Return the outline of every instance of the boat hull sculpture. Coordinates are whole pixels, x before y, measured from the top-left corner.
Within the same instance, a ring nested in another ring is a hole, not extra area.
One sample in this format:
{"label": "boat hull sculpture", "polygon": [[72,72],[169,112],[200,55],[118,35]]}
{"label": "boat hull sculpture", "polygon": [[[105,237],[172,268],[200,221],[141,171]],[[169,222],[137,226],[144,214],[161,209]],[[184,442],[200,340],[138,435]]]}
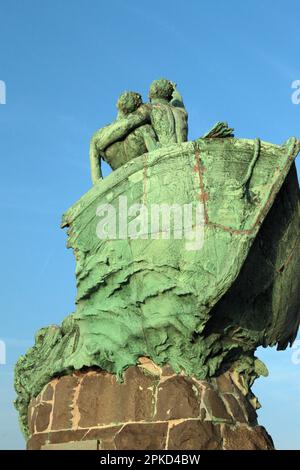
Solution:
{"label": "boat hull sculpture", "polygon": [[[176,374],[182,373],[200,380],[207,380],[229,370],[237,371],[249,392],[255,377],[267,374],[265,366],[253,355],[257,347],[277,345],[280,350],[295,340],[300,318],[300,252],[299,248],[300,216],[299,188],[294,161],[300,147],[300,142],[293,138],[279,146],[257,140],[206,137],[195,141],[173,144],[144,154],[130,161],[99,182],[63,215],[62,227],[68,227],[68,246],[72,248],[76,257],[77,305],[75,312],[64,320],[61,327],[53,326],[41,329],[36,336],[36,344],[17,362],[16,373],[17,407],[20,413],[23,430],[27,431],[27,411],[30,400],[38,395],[46,384],[56,377],[94,366],[115,375],[121,380],[126,369],[137,364],[140,357],[146,357],[159,366],[170,365]],[[192,222],[184,237],[184,226],[181,235],[168,237],[163,228],[154,232],[151,223],[151,206],[156,205],[191,205],[200,216]],[[105,210],[112,231],[106,239],[101,230]],[[130,237],[127,232],[139,224],[140,236]],[[138,203],[144,214],[133,214],[132,207]],[[128,219],[124,220],[124,203],[127,207]]]}

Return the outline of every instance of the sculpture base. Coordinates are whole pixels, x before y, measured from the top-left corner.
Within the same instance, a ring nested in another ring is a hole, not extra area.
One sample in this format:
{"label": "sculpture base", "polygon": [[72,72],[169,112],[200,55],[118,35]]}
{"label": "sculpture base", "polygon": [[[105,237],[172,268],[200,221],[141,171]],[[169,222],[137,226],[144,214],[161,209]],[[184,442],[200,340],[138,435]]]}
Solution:
{"label": "sculpture base", "polygon": [[274,449],[272,440],[263,427],[257,425],[257,417],[255,409],[243,393],[242,387],[232,373],[227,372],[215,379],[208,381],[200,381],[183,375],[174,374],[169,366],[159,368],[147,358],[140,358],[140,365],[127,369],[122,383],[118,382],[115,375],[96,369],[89,369],[53,379],[36,398],[31,400],[28,413],[30,435],[27,446],[29,450],[42,449],[62,449],[145,450],[168,450],[245,449],[254,450],[261,449],[270,450]]}

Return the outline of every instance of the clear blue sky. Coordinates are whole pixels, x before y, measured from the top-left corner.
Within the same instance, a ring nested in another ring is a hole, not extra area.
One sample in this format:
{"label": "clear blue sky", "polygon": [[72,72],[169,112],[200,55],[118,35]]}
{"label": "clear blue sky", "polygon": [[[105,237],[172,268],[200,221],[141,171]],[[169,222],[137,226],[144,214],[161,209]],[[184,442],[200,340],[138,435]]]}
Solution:
{"label": "clear blue sky", "polygon": [[[0,105],[1,207],[1,240],[0,303],[1,319],[0,338],[7,343],[7,366],[0,366],[0,448],[24,448],[13,406],[12,370],[17,358],[32,344],[35,331],[42,326],[59,322],[74,309],[75,287],[73,254],[65,248],[66,234],[59,228],[61,214],[90,188],[88,153],[89,139],[93,131],[114,119],[116,98],[125,88],[141,92],[146,100],[148,86],[152,80],[163,76],[177,82],[189,112],[190,138],[197,138],[219,120],[226,120],[235,128],[237,137],[261,138],[279,144],[292,135],[300,136],[300,105],[291,104],[291,81],[300,80],[299,39],[300,0],[207,1],[115,0],[0,0],[0,79],[7,83],[7,105]],[[259,414],[260,421],[272,435],[278,448],[300,448],[299,426],[300,418],[300,366],[292,363],[290,350],[283,352],[259,351],[259,356],[269,366],[270,378],[258,380],[255,390],[263,406]]]}

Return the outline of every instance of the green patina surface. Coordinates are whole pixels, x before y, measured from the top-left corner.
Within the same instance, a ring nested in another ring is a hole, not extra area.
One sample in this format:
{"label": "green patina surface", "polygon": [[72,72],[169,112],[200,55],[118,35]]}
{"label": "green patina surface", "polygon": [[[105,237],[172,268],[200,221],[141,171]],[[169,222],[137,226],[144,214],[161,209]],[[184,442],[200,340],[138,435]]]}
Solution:
{"label": "green patina surface", "polygon": [[[204,379],[215,375],[235,363],[238,371],[244,371],[249,386],[257,375],[265,373],[259,361],[253,357],[257,346],[277,345],[284,349],[295,337],[299,323],[300,259],[299,241],[300,223],[299,189],[294,162],[300,147],[300,142],[292,138],[282,147],[255,140],[236,139],[230,136],[226,138],[208,138],[221,130],[217,127],[208,137],[192,142],[176,143],[138,156],[93,186],[64,216],[62,225],[68,227],[68,246],[72,248],[76,257],[77,303],[76,312],[66,318],[61,325],[44,328],[37,333],[35,345],[17,363],[15,384],[18,395],[16,405],[20,413],[22,426],[26,433],[27,409],[30,398],[37,395],[51,378],[88,366],[98,366],[121,377],[125,368],[135,364],[140,356],[147,356],[158,364],[169,363],[174,369]],[[203,246],[199,249],[187,249],[187,239],[99,239],[96,234],[99,218],[97,207],[108,202],[119,211],[119,197],[125,194],[129,204],[142,203],[149,207],[152,203],[201,204],[203,211]]]}
{"label": "green patina surface", "polygon": [[93,136],[90,143],[90,161],[92,181],[95,185],[102,178],[101,165],[101,159],[105,160],[114,170],[129,161],[143,154],[173,143],[186,142],[188,133],[188,116],[181,96],[173,82],[165,79],[159,79],[152,82],[149,91],[150,103],[143,103],[141,95],[135,92],[124,92],[119,98],[117,104],[118,114],[116,120],[110,124],[98,130]]}

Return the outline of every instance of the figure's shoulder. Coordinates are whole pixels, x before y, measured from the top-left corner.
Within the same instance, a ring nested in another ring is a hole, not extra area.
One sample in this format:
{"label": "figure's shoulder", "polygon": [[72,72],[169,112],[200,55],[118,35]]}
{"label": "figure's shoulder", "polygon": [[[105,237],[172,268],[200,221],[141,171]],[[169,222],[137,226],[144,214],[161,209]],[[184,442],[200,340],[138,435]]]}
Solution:
{"label": "figure's shoulder", "polygon": [[138,110],[134,112],[136,113],[145,114],[149,114],[151,112],[152,106],[150,103],[144,103],[137,109]]}

